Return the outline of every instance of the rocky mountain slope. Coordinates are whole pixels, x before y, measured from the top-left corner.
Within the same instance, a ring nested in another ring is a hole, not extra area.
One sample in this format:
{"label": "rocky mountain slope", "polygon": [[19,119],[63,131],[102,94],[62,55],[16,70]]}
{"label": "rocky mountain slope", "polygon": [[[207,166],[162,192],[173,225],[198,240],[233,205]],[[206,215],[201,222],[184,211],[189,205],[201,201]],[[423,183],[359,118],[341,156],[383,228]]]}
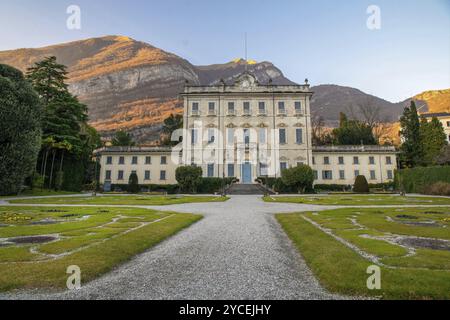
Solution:
{"label": "rocky mountain slope", "polygon": [[[213,84],[223,79],[227,82],[231,82],[246,68],[256,76],[261,83],[266,83],[271,79],[274,84],[294,84],[283,73],[270,62],[259,63],[238,59],[228,63],[205,66],[195,66],[185,59],[145,43],[121,36],[106,36],[34,49],[22,49],[0,52],[0,62],[11,65],[24,71],[38,61],[50,55],[56,56],[59,62],[68,66],[70,90],[88,105],[90,123],[106,136],[112,135],[116,130],[121,129],[131,132],[140,143],[158,140],[162,121],[171,113],[182,113],[182,103],[178,96],[186,80],[193,84]],[[395,121],[403,109],[404,103],[396,104],[368,95],[356,89],[331,85],[322,85],[311,88],[315,93],[312,105],[313,112],[323,116],[330,125],[335,124],[340,111],[347,111],[349,106],[371,101],[380,106],[387,121]],[[433,110],[449,108],[449,89],[442,92],[424,93],[416,98],[429,102]]]}

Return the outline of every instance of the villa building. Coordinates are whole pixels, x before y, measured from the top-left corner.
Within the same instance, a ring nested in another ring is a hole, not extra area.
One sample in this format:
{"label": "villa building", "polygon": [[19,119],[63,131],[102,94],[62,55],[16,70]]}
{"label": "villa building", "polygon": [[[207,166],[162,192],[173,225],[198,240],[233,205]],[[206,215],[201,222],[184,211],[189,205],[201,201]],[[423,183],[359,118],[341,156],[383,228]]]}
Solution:
{"label": "villa building", "polygon": [[194,165],[202,167],[205,177],[236,177],[242,184],[253,184],[259,176],[280,177],[282,170],[302,164],[310,165],[315,172],[317,184],[353,184],[357,175],[365,175],[370,183],[381,183],[391,181],[397,164],[395,148],[378,146],[336,146],[312,147],[310,101],[313,94],[307,81],[302,85],[268,84],[260,84],[251,73],[244,73],[232,83],[221,82],[211,86],[194,86],[186,84],[184,91],[181,96],[184,100],[184,115],[183,130],[174,134],[173,141],[183,140],[174,148],[108,147],[97,151],[101,165],[100,183],[105,184],[127,184],[130,173],[135,172],[138,176],[140,184],[176,184],[175,171],[179,165]]}

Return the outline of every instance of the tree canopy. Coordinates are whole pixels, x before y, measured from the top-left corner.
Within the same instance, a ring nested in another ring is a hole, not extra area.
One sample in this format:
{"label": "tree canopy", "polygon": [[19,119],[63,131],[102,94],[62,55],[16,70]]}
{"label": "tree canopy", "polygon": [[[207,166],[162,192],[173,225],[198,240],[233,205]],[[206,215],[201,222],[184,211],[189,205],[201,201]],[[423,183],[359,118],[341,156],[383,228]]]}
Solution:
{"label": "tree canopy", "polygon": [[427,165],[435,165],[438,157],[441,152],[442,148],[447,144],[445,132],[442,123],[434,116],[431,121],[427,121],[427,119],[423,117],[420,124],[420,135],[421,141],[423,145],[423,163]]}
{"label": "tree canopy", "polygon": [[133,140],[132,136],[128,133],[124,131],[121,130],[116,132],[114,137],[111,143],[112,143],[113,146],[135,146],[135,142]]}
{"label": "tree canopy", "polygon": [[285,185],[295,188],[299,193],[303,193],[307,190],[312,189],[314,181],[314,173],[311,167],[303,164],[301,165],[287,169],[282,171],[282,180]]}
{"label": "tree canopy", "polygon": [[7,65],[0,64],[0,173],[0,194],[14,194],[20,191],[24,181],[34,170],[41,142],[41,119],[42,107],[38,95],[20,71]]}
{"label": "tree canopy", "polygon": [[400,133],[402,137],[403,142],[400,148],[401,153],[400,157],[403,167],[413,167],[423,163],[423,145],[420,132],[420,122],[415,103],[412,100],[410,106],[405,108],[402,116],[400,120],[401,129]]}

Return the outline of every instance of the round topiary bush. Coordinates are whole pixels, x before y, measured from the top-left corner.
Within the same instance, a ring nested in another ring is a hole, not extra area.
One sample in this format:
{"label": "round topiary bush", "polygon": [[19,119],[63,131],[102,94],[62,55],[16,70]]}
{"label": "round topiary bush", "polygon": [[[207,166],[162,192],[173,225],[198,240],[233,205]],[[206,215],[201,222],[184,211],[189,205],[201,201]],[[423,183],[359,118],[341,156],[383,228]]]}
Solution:
{"label": "round topiary bush", "polygon": [[357,193],[369,193],[369,186],[367,180],[364,175],[360,175],[356,177],[355,183],[353,189],[354,192]]}

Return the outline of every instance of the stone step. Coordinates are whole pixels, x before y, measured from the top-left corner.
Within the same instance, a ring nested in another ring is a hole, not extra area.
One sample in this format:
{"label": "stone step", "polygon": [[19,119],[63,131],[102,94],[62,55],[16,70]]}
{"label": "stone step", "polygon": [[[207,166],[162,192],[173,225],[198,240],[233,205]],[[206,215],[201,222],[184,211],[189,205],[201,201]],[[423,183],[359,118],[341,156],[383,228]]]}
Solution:
{"label": "stone step", "polygon": [[268,190],[267,190],[262,186],[258,184],[234,184],[227,190],[227,194],[232,195],[263,195],[266,193],[272,193]]}

